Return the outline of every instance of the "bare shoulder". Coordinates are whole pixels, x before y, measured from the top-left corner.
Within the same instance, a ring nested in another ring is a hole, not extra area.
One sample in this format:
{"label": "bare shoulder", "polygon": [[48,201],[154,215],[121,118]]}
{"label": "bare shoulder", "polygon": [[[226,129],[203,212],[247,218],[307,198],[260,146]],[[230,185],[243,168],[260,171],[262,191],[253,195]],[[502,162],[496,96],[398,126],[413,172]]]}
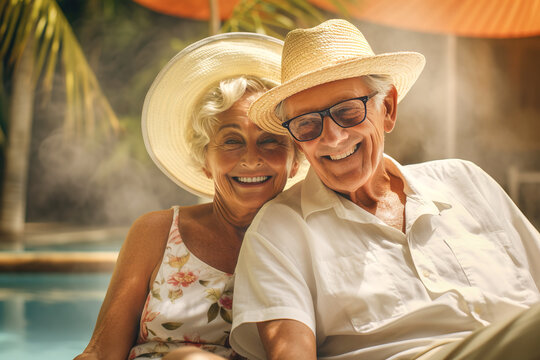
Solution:
{"label": "bare shoulder", "polygon": [[173,218],[173,212],[172,208],[167,210],[163,210],[150,212],[143,215],[136,219],[132,225],[130,229],[130,233],[134,232],[137,233],[151,233],[155,234],[157,232],[168,232],[171,226]]}
{"label": "bare shoulder", "polygon": [[132,225],[129,231],[120,253],[121,259],[130,263],[133,262],[146,263],[155,266],[161,258],[165,248],[169,232],[173,219],[173,209],[150,212],[143,215],[136,219]]}

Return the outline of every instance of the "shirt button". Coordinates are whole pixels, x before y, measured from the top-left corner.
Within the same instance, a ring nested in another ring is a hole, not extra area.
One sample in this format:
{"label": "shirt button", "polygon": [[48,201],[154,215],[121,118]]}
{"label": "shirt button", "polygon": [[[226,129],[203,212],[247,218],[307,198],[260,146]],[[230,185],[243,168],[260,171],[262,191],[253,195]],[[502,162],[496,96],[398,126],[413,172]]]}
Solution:
{"label": "shirt button", "polygon": [[475,313],[479,315],[482,315],[482,307],[480,305],[476,304],[475,304],[473,308]]}
{"label": "shirt button", "polygon": [[422,275],[427,278],[429,278],[431,276],[431,272],[425,269],[422,271]]}

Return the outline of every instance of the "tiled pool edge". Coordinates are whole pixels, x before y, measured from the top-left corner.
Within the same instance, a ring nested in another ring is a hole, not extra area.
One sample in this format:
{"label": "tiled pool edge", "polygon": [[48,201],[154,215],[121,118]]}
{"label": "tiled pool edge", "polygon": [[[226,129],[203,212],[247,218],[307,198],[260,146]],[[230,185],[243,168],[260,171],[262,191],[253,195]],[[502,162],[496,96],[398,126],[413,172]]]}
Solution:
{"label": "tiled pool edge", "polygon": [[118,255],[118,251],[88,252],[7,252],[0,252],[0,272],[4,273],[25,272],[111,272],[114,268]]}

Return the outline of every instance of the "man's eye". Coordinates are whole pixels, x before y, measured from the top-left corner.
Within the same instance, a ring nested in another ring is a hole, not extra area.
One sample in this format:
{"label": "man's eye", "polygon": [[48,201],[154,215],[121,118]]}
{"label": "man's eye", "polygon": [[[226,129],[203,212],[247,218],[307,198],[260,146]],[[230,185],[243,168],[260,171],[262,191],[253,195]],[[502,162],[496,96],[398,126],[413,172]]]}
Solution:
{"label": "man's eye", "polygon": [[294,125],[295,125],[296,129],[304,131],[306,131],[310,129],[319,127],[321,123],[321,121],[320,117],[311,117],[309,118],[302,118],[298,119]]}
{"label": "man's eye", "polygon": [[336,114],[337,115],[343,117],[354,117],[359,115],[363,113],[363,109],[356,107],[344,107],[346,108],[339,109],[335,112]]}
{"label": "man's eye", "polygon": [[229,145],[241,144],[242,142],[240,140],[236,139],[228,139],[224,141],[224,144]]}

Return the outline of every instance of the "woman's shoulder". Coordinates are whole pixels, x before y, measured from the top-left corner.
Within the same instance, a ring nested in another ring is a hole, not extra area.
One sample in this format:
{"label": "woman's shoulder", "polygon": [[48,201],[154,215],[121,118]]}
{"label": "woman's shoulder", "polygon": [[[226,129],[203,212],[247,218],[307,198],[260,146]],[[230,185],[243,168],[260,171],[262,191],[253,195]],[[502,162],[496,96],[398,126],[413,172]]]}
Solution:
{"label": "woman's shoulder", "polygon": [[134,221],[129,231],[120,251],[116,266],[118,272],[144,283],[148,284],[152,273],[158,268],[165,249],[174,214],[173,209],[168,210],[154,211],[142,215]]}
{"label": "woman's shoulder", "polygon": [[172,226],[175,226],[174,221],[176,221],[176,225],[183,224],[182,229],[187,224],[191,225],[203,222],[209,212],[205,203],[201,205],[174,207],[169,209],[149,212],[142,215],[134,221],[130,229],[130,233],[134,233],[138,235],[151,234],[155,237],[168,236]]}
{"label": "woman's shoulder", "polygon": [[156,246],[156,240],[164,246],[168,237],[174,216],[174,210],[172,209],[153,211],[142,215],[135,220],[130,228],[127,236],[126,243],[136,248],[143,249]]}
{"label": "woman's shoulder", "polygon": [[172,207],[171,209],[161,210],[149,212],[142,215],[137,218],[132,224],[132,228],[138,228],[140,231],[140,228],[153,228],[154,230],[160,228],[165,227],[169,228],[172,222],[174,214],[174,210]]}

